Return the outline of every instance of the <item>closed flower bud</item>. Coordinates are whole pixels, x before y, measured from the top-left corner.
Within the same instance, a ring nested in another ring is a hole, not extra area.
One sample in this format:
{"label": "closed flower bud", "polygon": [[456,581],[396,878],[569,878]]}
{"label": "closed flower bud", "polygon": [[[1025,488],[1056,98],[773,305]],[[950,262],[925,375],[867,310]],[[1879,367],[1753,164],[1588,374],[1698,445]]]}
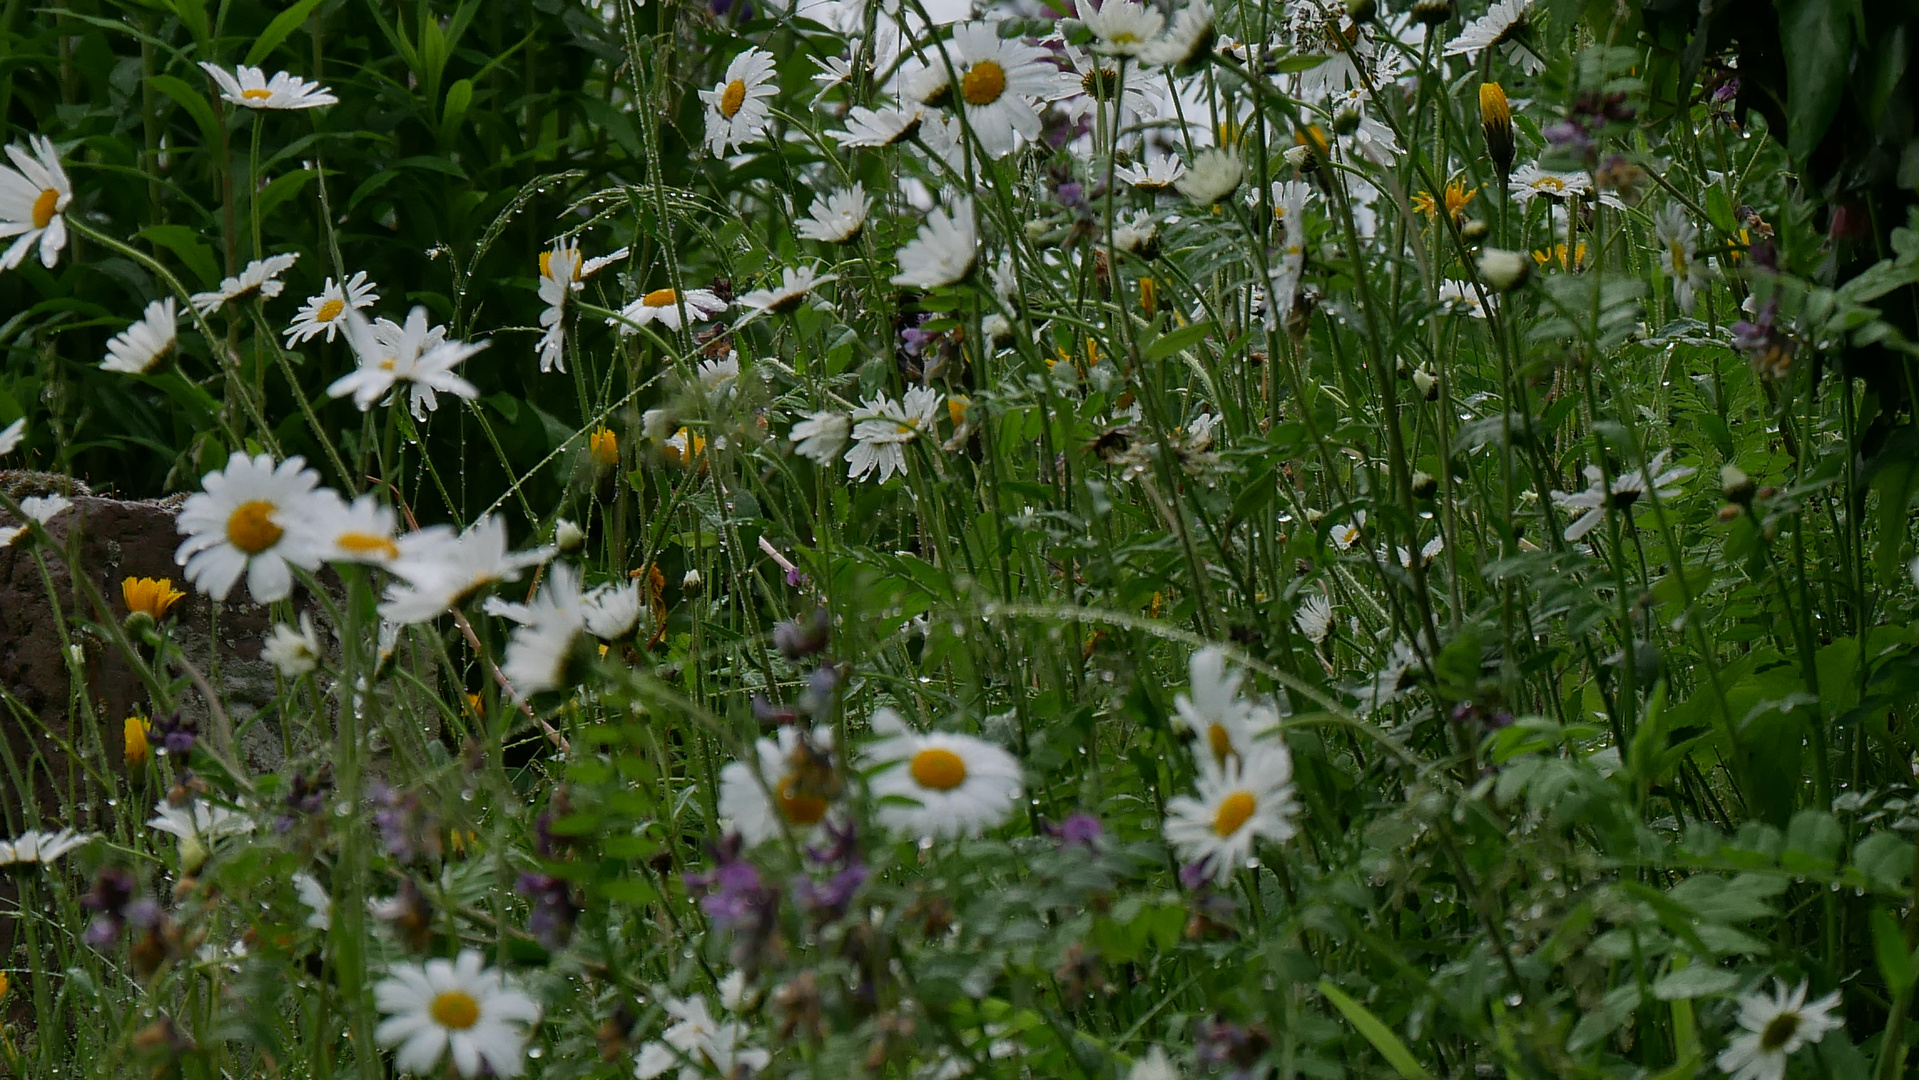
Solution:
{"label": "closed flower bud", "polygon": [[1450,0],[1416,0],[1411,9],[1415,20],[1427,26],[1435,26],[1449,21],[1454,13],[1454,3]]}
{"label": "closed flower bud", "polygon": [[1438,400],[1440,386],[1439,381],[1435,375],[1422,366],[1414,372],[1412,378],[1416,386],[1425,400],[1430,401]]}
{"label": "closed flower bud", "polygon": [[1338,110],[1333,119],[1333,129],[1336,134],[1343,136],[1352,134],[1359,127],[1362,117],[1357,109],[1348,107]]}
{"label": "closed flower bud", "polygon": [[554,545],[562,552],[569,553],[577,550],[583,546],[586,540],[586,535],[582,527],[568,519],[559,519],[556,523],[554,531]]}
{"label": "closed flower bud", "polygon": [[1411,492],[1418,499],[1431,499],[1436,494],[1438,487],[1437,479],[1423,471],[1416,471],[1411,478]]}
{"label": "closed flower bud", "polygon": [[1345,7],[1347,16],[1356,23],[1362,23],[1372,20],[1377,12],[1377,5],[1376,0],[1347,0]]}
{"label": "closed flower bud", "polygon": [[1460,225],[1460,232],[1462,239],[1468,243],[1476,243],[1483,240],[1490,232],[1490,225],[1484,219],[1470,219]]}
{"label": "closed flower bud", "polygon": [[690,569],[684,575],[682,581],[682,591],[689,594],[698,593],[703,586],[703,577],[697,569]]}
{"label": "closed flower bud", "polygon": [[1757,492],[1756,484],[1751,477],[1736,465],[1728,463],[1721,468],[1722,493],[1728,501],[1741,505],[1749,505]]}
{"label": "closed flower bud", "polygon": [[123,728],[124,748],[124,761],[129,769],[144,768],[150,759],[151,747],[148,739],[149,725],[143,717],[135,715],[126,717]]}
{"label": "closed flower bud", "polygon": [[1316,162],[1310,148],[1306,146],[1295,146],[1286,150],[1283,155],[1283,159],[1288,165],[1303,171],[1311,171],[1315,166]]}
{"label": "closed flower bud", "polygon": [[1488,286],[1498,292],[1508,292],[1524,284],[1532,268],[1532,259],[1523,253],[1488,247],[1478,258],[1478,268],[1481,276]]}
{"label": "closed flower bud", "polygon": [[1478,90],[1482,128],[1489,156],[1496,167],[1503,182],[1510,176],[1515,150],[1510,108],[1502,87],[1496,82],[1483,82]]}

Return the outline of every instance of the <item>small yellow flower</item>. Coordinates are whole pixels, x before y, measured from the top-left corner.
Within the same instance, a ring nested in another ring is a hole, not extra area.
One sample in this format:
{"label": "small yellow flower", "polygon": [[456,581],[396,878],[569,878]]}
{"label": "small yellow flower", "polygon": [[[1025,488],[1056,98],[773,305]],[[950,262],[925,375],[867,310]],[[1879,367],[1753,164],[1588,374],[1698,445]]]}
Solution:
{"label": "small yellow flower", "polygon": [[1567,245],[1563,242],[1557,243],[1548,250],[1533,250],[1532,256],[1535,263],[1543,267],[1556,263],[1561,270],[1572,270],[1583,269],[1588,245],[1583,240],[1576,244],[1571,264],[1567,261]]}
{"label": "small yellow flower", "polygon": [[961,395],[950,395],[946,402],[950,421],[956,429],[964,426],[970,405],[970,399]]}
{"label": "small yellow flower", "polygon": [[164,617],[175,603],[184,597],[184,593],[174,589],[170,578],[146,578],[126,577],[122,584],[123,599],[130,614],[141,613],[157,622]]}
{"label": "small yellow flower", "polygon": [[590,455],[597,465],[610,468],[618,465],[620,458],[618,440],[615,433],[603,426],[588,434],[588,447]]}
{"label": "small yellow flower", "polygon": [[0,971],[0,1001],[4,999],[10,988],[10,980],[4,971]]}
{"label": "small yellow flower", "polygon": [[[1445,211],[1457,221],[1463,214],[1466,207],[1481,189],[1477,186],[1468,192],[1463,179],[1456,178],[1448,183],[1443,196]],[[1438,209],[1438,200],[1428,192],[1420,191],[1412,196],[1411,204],[1414,210],[1429,217],[1434,217]]]}
{"label": "small yellow flower", "polygon": [[1483,132],[1489,155],[1503,179],[1510,175],[1515,149],[1509,103],[1501,86],[1495,82],[1483,82],[1479,88],[1479,100]]}
{"label": "small yellow flower", "polygon": [[148,735],[151,727],[144,718],[137,715],[131,715],[126,718],[123,729],[124,749],[124,759],[128,769],[137,769],[144,768],[150,760],[150,747]]}
{"label": "small yellow flower", "polygon": [[707,440],[684,426],[663,444],[663,452],[684,468],[690,466],[697,461],[704,467],[702,456],[707,445]]}

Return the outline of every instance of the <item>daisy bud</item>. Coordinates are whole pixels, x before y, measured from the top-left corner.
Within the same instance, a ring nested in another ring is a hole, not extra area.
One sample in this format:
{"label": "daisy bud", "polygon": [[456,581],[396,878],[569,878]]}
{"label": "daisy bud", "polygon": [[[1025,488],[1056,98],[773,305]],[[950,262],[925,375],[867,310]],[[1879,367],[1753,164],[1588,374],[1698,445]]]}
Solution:
{"label": "daisy bud", "polygon": [[1471,219],[1461,224],[1460,231],[1462,239],[1468,243],[1477,243],[1490,234],[1490,225],[1484,219]]}
{"label": "daisy bud", "polygon": [[582,527],[566,518],[557,520],[554,531],[554,545],[560,552],[567,553],[575,551],[582,547],[586,540],[586,535]]}
{"label": "daisy bud", "polygon": [[1423,500],[1433,498],[1438,488],[1437,479],[1423,471],[1416,471],[1411,478],[1411,492],[1415,497]]}
{"label": "daisy bud", "polygon": [[1416,21],[1428,26],[1435,26],[1449,21],[1454,13],[1453,0],[1416,0],[1411,10]]}
{"label": "daisy bud", "polygon": [[150,746],[148,738],[149,725],[143,717],[132,715],[126,718],[123,729],[124,745],[124,760],[129,769],[137,769],[145,767],[150,759]]}
{"label": "daisy bud", "polygon": [[1362,118],[1358,110],[1350,107],[1340,108],[1333,118],[1333,127],[1335,134],[1343,136],[1350,135],[1359,127]]}
{"label": "daisy bud", "polygon": [[690,569],[683,575],[682,584],[682,591],[688,594],[696,594],[703,588],[703,577],[697,569]]}
{"label": "daisy bud", "polygon": [[1757,491],[1756,484],[1751,477],[1736,465],[1729,463],[1721,468],[1722,494],[1730,502],[1744,506],[1751,503]]}
{"label": "daisy bud", "polygon": [[1480,113],[1488,154],[1498,170],[1503,183],[1509,178],[1514,157],[1515,148],[1509,104],[1502,87],[1496,82],[1483,82],[1479,89]]}
{"label": "daisy bud", "polygon": [[1497,292],[1508,292],[1524,284],[1532,266],[1532,259],[1523,253],[1488,247],[1478,258],[1478,268],[1482,279]]}
{"label": "daisy bud", "polygon": [[1412,377],[1415,385],[1425,400],[1430,401],[1436,400],[1439,395],[1439,379],[1423,366],[1414,372]]}
{"label": "daisy bud", "polygon": [[1282,156],[1288,165],[1303,170],[1308,171],[1312,168],[1313,156],[1309,147],[1303,146],[1296,146],[1286,150]]}

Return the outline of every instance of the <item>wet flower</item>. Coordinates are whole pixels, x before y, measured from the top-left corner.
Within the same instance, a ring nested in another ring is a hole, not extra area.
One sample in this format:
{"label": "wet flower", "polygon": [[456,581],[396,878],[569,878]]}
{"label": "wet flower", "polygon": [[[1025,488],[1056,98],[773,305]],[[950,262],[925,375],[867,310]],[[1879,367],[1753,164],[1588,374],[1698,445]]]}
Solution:
{"label": "wet flower", "polygon": [[50,865],[71,851],[80,847],[94,839],[94,834],[80,834],[69,827],[51,832],[29,830],[10,840],[0,841],[0,867],[11,866]]}
{"label": "wet flower", "polygon": [[220,88],[222,98],[233,104],[255,110],[300,110],[335,104],[338,99],[326,88],[283,71],[277,73],[269,79],[261,68],[242,65],[229,72],[214,64],[203,61],[199,64]]}
{"label": "wet flower", "polygon": [[1003,749],[972,736],[940,732],[920,734],[907,729],[902,718],[890,708],[882,708],[873,715],[872,728],[883,739],[868,749],[869,761],[880,768],[869,781],[881,823],[902,835],[925,839],[976,835],[1009,819],[1022,790],[1020,762]]}
{"label": "wet flower", "polygon": [[940,394],[926,387],[913,387],[897,403],[883,395],[865,402],[852,418],[857,421],[852,430],[853,446],[845,455],[851,479],[860,480],[877,471],[877,482],[884,484],[895,472],[905,474],[905,446],[923,434],[931,433],[939,410]]}
{"label": "wet flower", "polygon": [[1189,67],[1203,62],[1210,57],[1216,37],[1213,11],[1207,0],[1192,0],[1175,15],[1172,23],[1162,36],[1148,43],[1138,52],[1142,61],[1158,66],[1176,69]]}
{"label": "wet flower", "polygon": [[1080,20],[1094,35],[1096,51],[1112,55],[1139,56],[1161,32],[1165,19],[1159,12],[1134,0],[1106,0],[1098,4],[1092,0],[1077,0],[1077,14]]}
{"label": "wet flower", "polygon": [[1565,528],[1564,538],[1571,542],[1583,537],[1604,520],[1608,510],[1627,510],[1650,490],[1661,500],[1669,500],[1680,496],[1680,489],[1669,486],[1693,474],[1694,470],[1686,465],[1663,470],[1668,451],[1662,450],[1653,456],[1645,468],[1616,475],[1609,481],[1599,465],[1587,465],[1583,471],[1590,484],[1585,491],[1569,494],[1557,490],[1551,493],[1554,504],[1563,508],[1584,511]]}
{"label": "wet flower", "polygon": [[52,141],[36,134],[28,139],[31,153],[14,144],[6,149],[12,168],[0,164],[0,238],[13,238],[0,260],[0,271],[17,268],[37,245],[43,267],[54,268],[68,237],[64,218],[73,196],[72,189]]}
{"label": "wet flower", "polygon": [[228,304],[254,296],[270,299],[278,296],[284,289],[284,282],[278,279],[298,260],[298,253],[284,253],[250,261],[239,274],[224,278],[217,290],[193,294],[189,299],[192,306],[204,316],[212,314]]}
{"label": "wet flower", "polygon": [[108,357],[99,365],[102,370],[126,374],[148,374],[157,368],[173,351],[177,338],[177,311],[174,299],[170,296],[148,304],[142,318],[108,341]]}
{"label": "wet flower", "polygon": [[318,476],[298,455],[276,465],[271,456],[263,453],[253,457],[236,450],[223,470],[209,473],[203,478],[203,491],[187,498],[176,524],[185,537],[174,557],[185,569],[186,579],[215,601],[223,601],[244,572],[253,601],[264,604],[285,598],[292,590],[292,567],[311,570],[320,563],[308,517],[315,505]]}
{"label": "wet flower", "polygon": [[1214,148],[1200,151],[1186,172],[1175,184],[1177,190],[1195,204],[1202,207],[1215,205],[1231,195],[1239,186],[1244,176],[1245,166],[1239,154],[1232,150]]}
{"label": "wet flower", "polygon": [[522,873],[518,878],[515,891],[529,899],[531,908],[527,925],[528,933],[547,950],[558,950],[569,940],[580,909],[573,899],[571,887],[563,880],[546,874]]}
{"label": "wet flower", "polygon": [[1476,64],[1479,52],[1491,48],[1503,48],[1506,58],[1527,74],[1535,75],[1544,70],[1544,61],[1526,44],[1527,14],[1532,0],[1498,0],[1488,8],[1486,14],[1470,23],[1460,34],[1447,44],[1442,53],[1446,56],[1463,55]]}
{"label": "wet flower", "polygon": [[364,272],[357,272],[343,285],[331,277],[326,278],[321,293],[308,298],[284,333],[289,345],[299,345],[323,333],[330,343],[345,324],[342,317],[347,309],[364,310],[381,299]]}
{"label": "wet flower", "polygon": [[708,150],[715,157],[722,156],[729,148],[741,146],[763,132],[771,113],[769,101],[778,95],[779,87],[774,80],[775,68],[772,54],[762,49],[750,48],[732,59],[721,81],[711,89],[699,91],[699,97],[707,105],[705,142]]}
{"label": "wet flower", "polygon": [[1184,861],[1205,862],[1215,883],[1225,883],[1251,857],[1256,839],[1283,841],[1295,834],[1298,805],[1293,797],[1292,768],[1289,754],[1283,742],[1264,740],[1253,744],[1247,752],[1227,758],[1222,766],[1210,756],[1202,756],[1196,796],[1178,796],[1168,802],[1164,833]]}
{"label": "wet flower", "polygon": [[1676,303],[1687,316],[1694,310],[1698,293],[1706,287],[1710,279],[1709,267],[1697,254],[1698,227],[1686,218],[1684,210],[1678,203],[1668,204],[1655,221],[1655,235],[1659,250],[1659,265],[1672,281]]}
{"label": "wet flower", "polygon": [[150,760],[149,725],[145,718],[135,715],[130,715],[123,721],[123,759],[129,769],[144,768]]}
{"label": "wet flower", "polygon": [[917,236],[897,253],[900,271],[890,279],[895,284],[930,289],[956,284],[972,270],[978,256],[974,207],[971,197],[963,197],[955,202],[950,212],[938,209],[932,211],[918,229]]}
{"label": "wet flower", "polygon": [[317,670],[322,651],[309,614],[301,613],[297,630],[284,623],[276,624],[262,646],[261,659],[272,664],[286,679],[295,679]]}
{"label": "wet flower", "polygon": [[539,1019],[539,1007],[498,970],[486,968],[481,953],[467,948],[453,961],[431,959],[420,965],[404,964],[388,969],[387,978],[373,986],[376,1004],[385,1017],[374,1034],[381,1046],[397,1048],[394,1063],[401,1072],[433,1074],[446,1056],[464,1079],[487,1075],[512,1078],[523,1070],[527,1027]]}
{"label": "wet flower", "polygon": [[796,222],[795,231],[799,237],[835,244],[847,244],[857,239],[863,229],[872,204],[861,183],[855,182],[850,188],[832,192],[815,200],[806,219]]}
{"label": "wet flower", "polygon": [[1744,1031],[1733,1037],[1715,1063],[1734,1080],[1780,1080],[1785,1074],[1789,1057],[1803,1047],[1820,1042],[1830,1032],[1842,1028],[1844,1019],[1833,1014],[1839,1006],[1840,994],[1836,991],[1808,1004],[1807,999],[1809,984],[1804,981],[1790,991],[1782,980],[1776,980],[1772,997],[1760,991],[1740,997],[1737,1022]]}

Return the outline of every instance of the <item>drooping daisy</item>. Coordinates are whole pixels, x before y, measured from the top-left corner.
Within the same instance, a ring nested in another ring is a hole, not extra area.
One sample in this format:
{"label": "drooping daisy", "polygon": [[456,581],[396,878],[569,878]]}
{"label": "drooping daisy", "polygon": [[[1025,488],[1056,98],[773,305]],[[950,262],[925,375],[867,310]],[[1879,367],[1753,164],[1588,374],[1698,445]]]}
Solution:
{"label": "drooping daisy", "polygon": [[203,315],[210,315],[229,303],[257,294],[263,298],[277,297],[284,289],[284,283],[278,278],[298,260],[298,253],[283,253],[250,261],[240,274],[224,278],[219,288],[213,291],[193,294],[190,298],[191,305]]}
{"label": "drooping daisy", "polygon": [[[1001,39],[999,22],[955,26],[947,54],[958,81],[953,98],[964,111],[967,125],[988,157],[1000,158],[1014,150],[1016,133],[1030,140],[1039,137],[1041,124],[1036,103],[1053,98],[1059,86],[1059,74],[1043,50],[1024,41]],[[930,71],[945,75],[946,64],[937,49],[932,50]]]}
{"label": "drooping daisy", "polygon": [[1193,0],[1175,15],[1171,25],[1162,36],[1148,43],[1139,53],[1140,59],[1149,64],[1176,69],[1195,65],[1210,57],[1216,36],[1213,11],[1207,0]]}
{"label": "drooping daisy", "polygon": [[788,435],[795,452],[823,467],[830,467],[845,445],[853,423],[846,415],[828,411],[813,412],[795,424]]}
{"label": "drooping daisy", "polygon": [[1473,317],[1483,319],[1487,318],[1486,306],[1482,301],[1479,293],[1469,282],[1449,279],[1441,283],[1436,294],[1440,310],[1467,314]]}
{"label": "drooping daisy", "polygon": [[720,772],[719,813],[750,847],[779,836],[783,824],[803,840],[824,820],[838,792],[838,783],[826,748],[831,742],[824,732],[803,733],[791,725],[780,728],[777,740],[762,737],[755,742],[758,776],[754,774],[755,766],[744,761],[729,762]]}
{"label": "drooping daisy", "polygon": [[21,417],[0,430],[0,455],[5,455],[15,450],[24,438],[25,432],[25,419]]}
{"label": "drooping daisy", "polygon": [[1176,156],[1160,152],[1150,152],[1141,160],[1129,165],[1116,168],[1115,177],[1141,191],[1156,193],[1173,188],[1186,172],[1186,164]]}
{"label": "drooping daisy", "polygon": [[222,97],[233,104],[256,110],[289,110],[306,109],[334,104],[338,101],[329,89],[282,71],[267,79],[262,68],[240,65],[231,73],[214,64],[202,61],[200,66],[220,87]]}
{"label": "drooping daisy", "polygon": [[499,971],[486,968],[480,951],[466,949],[453,961],[431,959],[422,964],[401,964],[388,969],[386,978],[374,986],[375,1003],[385,1017],[374,1033],[380,1046],[397,1047],[393,1064],[401,1071],[430,1076],[438,1070],[442,1058],[449,1055],[460,1075],[468,1080],[483,1075],[514,1077],[522,1072],[529,1026],[539,1020],[539,1006]]}
{"label": "drooping daisy", "polygon": [[369,282],[364,271],[355,273],[343,286],[331,277],[326,278],[321,293],[308,298],[290,326],[283,333],[290,345],[299,345],[323,333],[331,343],[344,324],[341,315],[349,307],[356,310],[365,310],[380,299],[376,286]]}
{"label": "drooping daisy", "polygon": [[1316,645],[1322,644],[1330,633],[1333,613],[1329,601],[1323,594],[1315,592],[1306,595],[1300,602],[1295,612],[1294,622],[1297,630]]}
{"label": "drooping daisy", "polygon": [[901,271],[891,278],[892,283],[925,289],[937,288],[957,283],[971,271],[978,257],[974,204],[970,197],[963,197],[954,204],[951,213],[936,208],[930,212],[918,231],[915,239],[897,252]]}
{"label": "drooping daisy", "polygon": [[538,345],[541,372],[566,371],[564,352],[565,332],[564,318],[567,300],[575,289],[580,256],[578,249],[570,249],[556,246],[553,250],[542,254],[538,290],[539,298],[544,306],[540,316],[540,325],[545,328]]}
{"label": "drooping daisy", "polygon": [[744,1046],[747,1027],[737,1019],[715,1020],[701,996],[686,999],[665,998],[664,1010],[675,1021],[662,1033],[661,1040],[644,1044],[636,1057],[634,1072],[638,1080],[651,1080],[678,1066],[680,1080],[706,1080],[709,1068],[720,1076],[753,1075],[766,1068],[772,1058],[768,1050]]}
{"label": "drooping daisy", "polygon": [[754,314],[765,312],[782,313],[794,310],[817,287],[837,279],[837,274],[818,275],[816,269],[810,265],[796,268],[782,268],[782,280],[778,287],[751,291],[740,297],[739,304]]}
{"label": "drooping daisy", "polygon": [[1699,229],[1685,217],[1684,209],[1678,203],[1671,203],[1663,210],[1655,221],[1655,236],[1659,246],[1658,261],[1661,268],[1672,280],[1675,299],[1683,313],[1689,315],[1693,312],[1698,294],[1710,281],[1709,266],[1698,255],[1697,244]]}
{"label": "drooping daisy", "polygon": [[465,602],[486,587],[518,579],[525,569],[544,562],[554,554],[552,548],[541,548],[509,554],[505,522],[497,517],[484,517],[458,535],[441,525],[399,538],[400,556],[388,569],[399,580],[389,586],[380,610],[382,617],[401,624],[423,623]]}
{"label": "drooping daisy", "polygon": [[941,400],[939,393],[923,386],[908,390],[901,401],[895,402],[883,394],[862,404],[862,408],[854,413],[853,446],[845,455],[851,479],[860,480],[877,471],[877,482],[884,484],[894,473],[905,473],[905,446],[923,433],[932,432]]}
{"label": "drooping daisy", "polygon": [[445,392],[468,400],[479,397],[479,389],[452,369],[488,346],[489,341],[465,342],[446,338],[445,326],[430,326],[424,307],[415,306],[403,326],[383,318],[365,327],[356,311],[347,314],[349,337],[359,362],[355,370],[331,383],[327,392],[332,397],[352,396],[358,408],[364,412],[377,402],[390,405],[393,394],[405,385],[412,415],[419,420],[438,407],[437,393]]}
{"label": "drooping daisy", "polygon": [[1565,528],[1564,538],[1569,541],[1579,540],[1603,521],[1609,510],[1625,511],[1651,490],[1660,501],[1679,497],[1680,489],[1669,486],[1693,474],[1694,468],[1685,466],[1663,469],[1668,450],[1661,450],[1650,459],[1644,469],[1631,470],[1614,476],[1609,483],[1603,470],[1597,464],[1586,466],[1583,472],[1590,484],[1586,490],[1570,494],[1558,491],[1550,493],[1556,506],[1584,511]]}
{"label": "drooping daisy", "polygon": [[637,332],[637,327],[657,321],[667,329],[677,331],[682,327],[682,306],[688,323],[703,320],[725,311],[729,304],[709,289],[693,289],[678,294],[671,288],[661,288],[649,292],[622,308],[617,317],[608,319],[608,324],[617,326],[622,337]]}
{"label": "drooping daisy", "polygon": [[713,89],[699,91],[699,96],[707,106],[706,146],[714,157],[722,157],[729,147],[741,146],[762,132],[770,115],[769,99],[778,95],[778,86],[773,80],[775,68],[773,54],[757,48],[749,48],[731,61],[721,81]]}
{"label": "drooping daisy", "polygon": [[1718,1067],[1736,1080],[1783,1080],[1789,1057],[1803,1047],[1822,1041],[1826,1034],[1843,1027],[1843,1018],[1833,1015],[1841,998],[1837,991],[1808,1004],[1809,982],[1803,981],[1790,992],[1783,980],[1775,980],[1775,991],[1770,998],[1762,991],[1741,996],[1737,1023],[1746,1030],[1734,1037],[1717,1058]]}
{"label": "drooping daisy", "polygon": [[317,670],[321,656],[321,646],[313,627],[310,614],[301,613],[298,630],[284,623],[276,624],[263,644],[260,659],[272,664],[286,679],[296,679]]}
{"label": "drooping daisy", "polygon": [[1295,834],[1298,806],[1293,796],[1291,756],[1283,743],[1268,739],[1255,744],[1248,753],[1228,758],[1223,766],[1201,757],[1196,796],[1178,796],[1168,801],[1163,833],[1183,862],[1203,864],[1216,884],[1225,884],[1250,857],[1257,838],[1281,843]]}
{"label": "drooping daisy", "polygon": [[72,200],[72,189],[52,141],[36,134],[29,139],[31,153],[17,145],[7,146],[7,154],[14,166],[0,165],[0,239],[14,238],[0,259],[0,272],[19,266],[37,243],[43,267],[54,268],[68,238],[64,215]]}
{"label": "drooping daisy", "polygon": [[578,572],[564,563],[555,563],[539,592],[523,609],[520,626],[512,632],[501,669],[519,696],[526,697],[560,688],[565,683],[568,664],[582,633],[586,630],[586,611]]}
{"label": "drooping daisy", "polygon": [[939,732],[922,734],[911,731],[891,708],[881,708],[872,718],[873,731],[886,737],[869,749],[869,760],[880,768],[869,780],[869,788],[878,805],[878,818],[884,826],[902,835],[923,840],[975,835],[1010,818],[1022,791],[1020,762],[1002,748],[972,736]]}
{"label": "drooping daisy", "polygon": [[1334,95],[1326,101],[1325,109],[1334,119],[1334,132],[1345,131],[1337,136],[1357,156],[1382,167],[1389,167],[1397,162],[1402,153],[1392,129],[1375,115],[1371,107],[1371,96],[1365,89],[1356,87]]}
{"label": "drooping daisy", "polygon": [[1134,0],[1110,0],[1097,4],[1087,0],[1077,0],[1077,18],[1095,35],[1095,50],[1109,55],[1138,56],[1158,36],[1166,23],[1162,14]]}
{"label": "drooping daisy", "polygon": [[1279,723],[1279,712],[1269,703],[1244,699],[1238,694],[1244,673],[1228,668],[1224,652],[1212,646],[1195,651],[1189,662],[1189,692],[1175,695],[1176,717],[1181,725],[1200,739],[1202,757],[1210,756],[1217,765],[1235,755],[1243,756],[1252,750],[1258,740]]}
{"label": "drooping daisy", "polygon": [[50,865],[71,851],[84,845],[94,839],[94,834],[79,834],[69,827],[53,832],[30,830],[8,841],[0,841],[0,866],[27,865]]}
{"label": "drooping daisy", "polygon": [[1244,176],[1245,166],[1239,154],[1233,150],[1212,148],[1200,152],[1186,172],[1175,184],[1178,191],[1194,203],[1202,207],[1214,205],[1231,195],[1239,186]]}
{"label": "drooping daisy", "polygon": [[319,476],[298,455],[278,464],[266,453],[252,457],[235,450],[224,469],[203,476],[203,491],[187,498],[177,521],[178,531],[187,537],[175,552],[175,562],[185,567],[185,577],[215,601],[223,601],[244,571],[253,602],[263,604],[286,598],[292,587],[291,567],[312,570],[320,563],[308,521],[315,504]]}
{"label": "drooping daisy", "polygon": [[173,297],[167,297],[148,304],[142,318],[108,341],[108,357],[99,365],[102,370],[128,374],[146,374],[154,370],[172,351],[177,339],[177,309]]}
{"label": "drooping daisy", "polygon": [[846,130],[828,133],[843,146],[858,147],[885,147],[911,138],[919,129],[923,116],[922,110],[916,105],[900,109],[870,109],[856,105],[849,110]]}
{"label": "drooping daisy", "polygon": [[872,206],[872,200],[864,191],[862,183],[856,181],[850,188],[833,192],[813,202],[807,218],[796,223],[796,232],[800,237],[833,244],[848,244],[859,237]]}
{"label": "drooping daisy", "polygon": [[1480,51],[1504,45],[1507,59],[1528,74],[1537,74],[1544,69],[1544,61],[1521,39],[1527,27],[1527,13],[1532,0],[1499,0],[1488,8],[1487,13],[1466,26],[1443,50],[1444,56],[1465,55],[1469,62],[1476,63]]}

